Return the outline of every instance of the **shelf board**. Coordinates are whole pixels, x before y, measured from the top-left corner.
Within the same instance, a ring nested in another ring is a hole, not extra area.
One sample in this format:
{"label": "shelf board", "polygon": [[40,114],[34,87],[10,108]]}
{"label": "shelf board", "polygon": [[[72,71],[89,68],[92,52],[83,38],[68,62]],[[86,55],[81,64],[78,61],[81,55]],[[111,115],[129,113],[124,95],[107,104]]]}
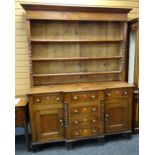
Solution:
{"label": "shelf board", "polygon": [[60,73],[46,74],[33,74],[33,77],[45,77],[60,76],[69,76],[84,75],[95,75],[110,74],[117,74],[123,72],[121,71],[107,71],[103,72],[86,72],[72,73]]}
{"label": "shelf board", "polygon": [[120,42],[124,40],[120,39],[116,39],[108,40],[100,39],[96,39],[92,40],[94,39],[90,40],[86,39],[80,40],[60,40],[46,39],[31,39],[31,42],[35,42],[46,43],[50,42],[48,43],[52,42],[51,43],[63,42],[61,43],[69,43],[67,42],[72,43],[81,42],[82,43],[89,42],[87,43],[91,42],[89,43],[96,42],[108,42],[106,43],[111,42]]}
{"label": "shelf board", "polygon": [[35,61],[65,61],[80,60],[96,60],[111,59],[119,59],[123,57],[121,56],[108,56],[106,57],[79,57],[65,58],[33,58],[30,60]]}

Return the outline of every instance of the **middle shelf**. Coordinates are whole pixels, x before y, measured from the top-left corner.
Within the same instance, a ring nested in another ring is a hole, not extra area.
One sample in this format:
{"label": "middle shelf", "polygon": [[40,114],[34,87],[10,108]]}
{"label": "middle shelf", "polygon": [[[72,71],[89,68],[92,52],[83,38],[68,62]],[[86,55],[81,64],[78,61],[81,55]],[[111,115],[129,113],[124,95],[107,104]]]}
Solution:
{"label": "middle shelf", "polygon": [[33,77],[43,77],[58,76],[69,76],[84,75],[93,75],[108,74],[118,74],[122,72],[123,71],[106,71],[102,72],[86,72],[72,73],[60,73],[46,74],[33,74]]}

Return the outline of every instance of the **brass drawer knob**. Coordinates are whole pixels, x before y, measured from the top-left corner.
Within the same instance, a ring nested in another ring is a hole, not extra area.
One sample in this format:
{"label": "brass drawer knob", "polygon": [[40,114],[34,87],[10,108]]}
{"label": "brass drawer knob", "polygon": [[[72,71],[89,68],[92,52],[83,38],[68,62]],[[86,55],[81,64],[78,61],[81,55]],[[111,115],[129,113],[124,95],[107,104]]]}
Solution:
{"label": "brass drawer knob", "polygon": [[96,110],[96,108],[91,109],[95,112]]}
{"label": "brass drawer knob", "polygon": [[96,121],[94,118],[93,120],[94,124]]}
{"label": "brass drawer knob", "polygon": [[86,94],[83,94],[83,97],[86,98]]}
{"label": "brass drawer knob", "polygon": [[85,134],[87,131],[87,129],[84,129]]}
{"label": "brass drawer knob", "polygon": [[96,130],[94,129],[91,131],[94,133],[96,133]]}
{"label": "brass drawer knob", "polygon": [[48,100],[51,98],[48,96],[45,98]]}
{"label": "brass drawer knob", "polygon": [[75,135],[78,136],[80,134],[77,132],[75,132]]}
{"label": "brass drawer knob", "polygon": [[88,120],[86,118],[82,120],[85,122]]}
{"label": "brass drawer knob", "polygon": [[120,92],[118,91],[114,92],[117,94]]}
{"label": "brass drawer knob", "polygon": [[88,110],[84,107],[83,110],[84,111]]}
{"label": "brass drawer knob", "polygon": [[60,98],[58,97],[55,99],[58,101],[60,101]]}
{"label": "brass drawer knob", "polygon": [[40,102],[40,99],[36,99],[36,102]]}
{"label": "brass drawer knob", "polygon": [[74,96],[74,100],[77,100],[77,96]]}
{"label": "brass drawer knob", "polygon": [[129,93],[126,91],[123,93],[126,95]]}
{"label": "brass drawer knob", "polygon": [[110,97],[112,95],[109,93],[107,93],[107,96]]}
{"label": "brass drawer knob", "polygon": [[97,97],[94,95],[90,96],[94,99]]}
{"label": "brass drawer knob", "polygon": [[74,124],[78,124],[78,121],[75,121]]}
{"label": "brass drawer knob", "polygon": [[79,111],[76,109],[73,111],[76,113]]}

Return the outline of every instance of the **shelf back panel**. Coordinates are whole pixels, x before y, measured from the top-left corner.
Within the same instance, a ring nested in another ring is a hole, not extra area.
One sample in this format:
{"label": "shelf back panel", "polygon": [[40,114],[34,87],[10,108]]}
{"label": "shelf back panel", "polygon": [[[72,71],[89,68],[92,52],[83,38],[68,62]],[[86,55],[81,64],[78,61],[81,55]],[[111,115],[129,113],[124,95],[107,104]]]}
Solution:
{"label": "shelf back panel", "polygon": [[[122,56],[123,27],[123,22],[103,21],[73,21],[39,20],[30,20],[31,34],[31,40],[37,40],[31,42],[31,57],[35,59],[36,58],[46,58],[44,59],[53,58],[84,58],[103,57],[107,57]],[[32,61],[32,76],[34,86],[37,85],[42,85],[64,83],[88,82],[103,81],[117,81],[121,80],[121,59],[100,59],[95,60],[89,60],[51,61]],[[60,76],[57,74],[68,74],[76,73],[74,75],[70,75]],[[104,73],[104,72],[115,71],[120,73]],[[97,75],[94,73],[98,72],[102,74]],[[76,75],[76,74],[82,73],[82,75]],[[53,76],[52,74],[56,74],[58,76]],[[34,75],[40,75],[38,76],[33,76]]]}

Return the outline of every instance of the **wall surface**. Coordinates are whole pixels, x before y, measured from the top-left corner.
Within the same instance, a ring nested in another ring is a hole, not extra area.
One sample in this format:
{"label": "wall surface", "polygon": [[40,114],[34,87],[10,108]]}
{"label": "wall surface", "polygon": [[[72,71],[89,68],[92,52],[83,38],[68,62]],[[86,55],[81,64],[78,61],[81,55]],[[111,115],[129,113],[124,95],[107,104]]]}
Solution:
{"label": "wall surface", "polygon": [[16,54],[16,81],[16,96],[21,96],[26,94],[30,87],[29,72],[28,56],[27,47],[27,34],[25,20],[25,13],[21,6],[20,7],[20,3],[25,2],[35,2],[50,3],[69,4],[77,4],[92,5],[110,7],[129,8],[133,8],[133,10],[129,13],[128,18],[128,20],[130,20],[139,16],[139,0],[80,0],[76,1],[66,0],[16,0],[15,9],[15,31],[16,29],[15,36],[16,34],[15,38],[16,44],[15,42]]}

